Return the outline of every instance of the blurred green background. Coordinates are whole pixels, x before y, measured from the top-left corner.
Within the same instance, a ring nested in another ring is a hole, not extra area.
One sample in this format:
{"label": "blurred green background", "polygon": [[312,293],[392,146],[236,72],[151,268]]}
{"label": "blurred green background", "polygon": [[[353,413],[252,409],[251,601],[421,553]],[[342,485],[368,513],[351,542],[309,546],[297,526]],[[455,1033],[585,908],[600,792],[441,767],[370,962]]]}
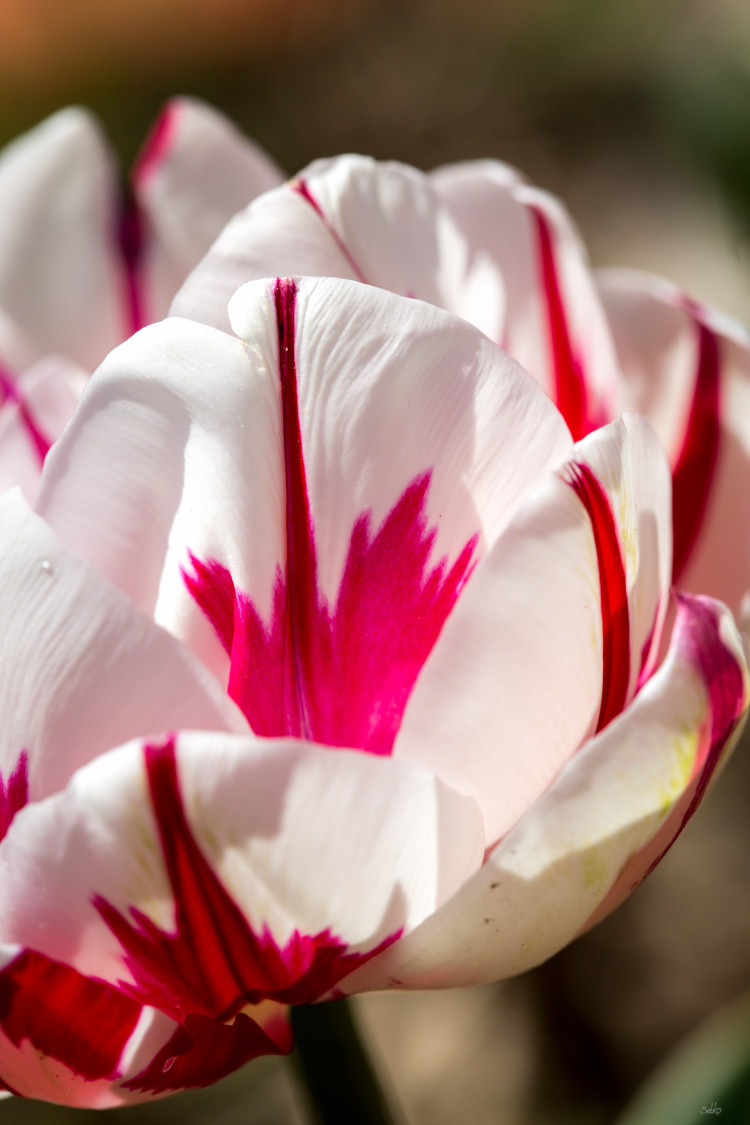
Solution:
{"label": "blurred green background", "polygon": [[[90,105],[98,114],[127,166],[163,101],[175,92],[203,96],[230,115],[292,174],[314,157],[358,150],[427,167],[453,160],[492,155],[518,165],[534,180],[562,196],[580,227],[595,265],[625,264],[654,270],[744,321],[750,318],[750,5],[739,0],[214,0],[0,0],[0,144],[70,101]],[[409,1125],[599,1125],[613,1121],[668,1052],[723,1004],[750,987],[750,746],[745,742],[683,838],[651,878],[617,914],[538,971],[497,986],[458,993],[364,997],[356,1009]],[[263,1058],[210,1091],[107,1114],[111,1122],[303,1125],[304,1113],[287,1062]],[[13,1100],[0,1104],[2,1125],[63,1125],[92,1116]],[[698,1085],[685,1114],[662,1125],[688,1125],[724,1096],[717,1071],[688,1063]],[[722,1125],[750,1122],[750,1108],[736,1091],[723,1107]]]}

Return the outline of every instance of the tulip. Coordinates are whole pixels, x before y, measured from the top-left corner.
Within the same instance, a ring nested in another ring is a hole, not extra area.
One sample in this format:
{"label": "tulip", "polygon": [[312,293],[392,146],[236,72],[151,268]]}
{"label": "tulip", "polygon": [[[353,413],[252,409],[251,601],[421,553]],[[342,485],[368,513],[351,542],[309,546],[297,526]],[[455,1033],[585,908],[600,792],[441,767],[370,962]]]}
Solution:
{"label": "tulip", "polygon": [[629,408],[648,417],[662,440],[673,474],[674,580],[684,589],[721,598],[747,624],[750,616],[750,464],[750,341],[746,332],[659,279],[625,270],[591,274],[576,229],[560,204],[548,194],[526,184],[515,170],[491,160],[448,166],[425,175],[403,165],[349,156],[314,162],[293,181],[257,199],[227,226],[212,249],[176,297],[171,311],[227,329],[226,302],[241,281],[273,274],[309,274],[357,279],[442,306],[475,323],[535,377],[557,405],[577,441]]}
{"label": "tulip", "polygon": [[711,598],[680,594],[668,614],[671,571],[670,472],[659,441],[645,420],[629,414],[574,443],[562,415],[536,381],[476,327],[433,305],[343,278],[289,278],[246,283],[228,301],[231,333],[173,316],[136,334],[109,355],[90,382],[69,427],[48,456],[34,512],[15,490],[0,497],[1,727],[0,748],[0,1078],[9,1091],[73,1105],[105,1107],[208,1084],[258,1054],[290,1049],[284,1008],[372,989],[439,988],[498,980],[539,964],[614,907],[657,863],[694,811],[735,739],[747,710],[750,679],[742,641],[727,607]]}
{"label": "tulip", "polygon": [[19,483],[33,500],[45,455],[71,415],[88,375],[113,347],[141,326],[164,316],[177,289],[233,213],[255,195],[280,182],[283,176],[269,158],[217,113],[196,100],[174,99],[166,105],[133,169],[129,200],[122,196],[117,165],[95,120],[84,109],[65,109],[7,147],[0,156],[0,489]]}

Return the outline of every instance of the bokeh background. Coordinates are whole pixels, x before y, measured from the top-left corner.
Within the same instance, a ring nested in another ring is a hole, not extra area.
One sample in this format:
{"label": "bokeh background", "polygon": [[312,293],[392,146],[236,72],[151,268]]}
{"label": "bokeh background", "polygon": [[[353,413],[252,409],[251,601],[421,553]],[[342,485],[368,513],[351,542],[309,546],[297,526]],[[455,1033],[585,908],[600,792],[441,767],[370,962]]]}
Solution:
{"label": "bokeh background", "polygon": [[[699,298],[750,322],[750,6],[743,0],[267,0],[0,0],[0,144],[71,101],[96,110],[127,168],[162,102],[175,92],[202,96],[227,113],[293,174],[312,158],[350,150],[427,167],[487,155],[509,161],[565,200],[581,230],[595,265],[635,265],[668,276]],[[542,968],[502,985],[462,992],[361,997],[356,1012],[407,1125],[598,1125],[616,1121],[644,1082],[684,1038],[750,986],[750,744],[746,739],[696,818],[658,870],[618,913]],[[305,1111],[287,1061],[263,1058],[211,1090],[106,1115],[113,1125],[177,1122],[221,1125],[306,1125]],[[722,1125],[750,1122],[750,1087],[740,1073],[730,1099],[709,1065],[684,1116],[661,1116],[659,1125],[690,1125],[712,1101],[723,1109]],[[67,1125],[92,1115],[13,1100],[0,1104],[1,1125]]]}

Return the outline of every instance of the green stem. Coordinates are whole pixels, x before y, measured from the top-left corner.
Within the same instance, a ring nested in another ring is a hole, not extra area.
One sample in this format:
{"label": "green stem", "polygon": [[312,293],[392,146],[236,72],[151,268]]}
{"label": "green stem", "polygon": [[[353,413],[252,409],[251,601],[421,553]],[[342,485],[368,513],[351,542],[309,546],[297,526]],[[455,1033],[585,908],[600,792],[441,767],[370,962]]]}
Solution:
{"label": "green stem", "polygon": [[313,1125],[395,1125],[396,1120],[389,1106],[374,1069],[361,1041],[348,1001],[342,1000],[292,1008],[291,1018],[296,1044],[292,1059],[297,1076],[306,1093]]}

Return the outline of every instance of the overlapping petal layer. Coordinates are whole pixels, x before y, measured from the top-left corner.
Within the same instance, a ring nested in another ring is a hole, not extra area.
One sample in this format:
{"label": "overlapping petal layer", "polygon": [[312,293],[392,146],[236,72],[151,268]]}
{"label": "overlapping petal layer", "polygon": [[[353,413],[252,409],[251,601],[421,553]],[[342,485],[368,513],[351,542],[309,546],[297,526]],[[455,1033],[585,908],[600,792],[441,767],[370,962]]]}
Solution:
{"label": "overlapping petal layer", "polygon": [[[523,498],[571,447],[565,425],[538,387],[475,329],[435,308],[354,283],[325,279],[301,281],[286,312],[273,283],[259,282],[242,289],[232,301],[231,318],[244,342],[207,327],[171,319],[145,332],[111,355],[96,377],[65,437],[49,458],[37,508],[70,548],[83,555],[142,607],[191,644],[224,682],[236,664],[254,659],[252,644],[263,646],[256,677],[267,701],[292,675],[282,667],[287,611],[301,620],[341,619],[330,657],[300,640],[296,652],[335,711],[342,712],[334,684],[368,654],[378,619],[382,619],[383,639],[421,627],[410,605],[431,572],[436,589],[422,608],[434,603],[453,565],[469,551],[451,583],[462,582],[469,563],[495,541]],[[386,650],[356,675],[384,677],[395,654]],[[301,733],[290,726],[255,725],[260,734]],[[307,731],[325,742],[329,730]],[[234,622],[241,615],[230,636],[222,621]],[[234,597],[252,605],[240,612]],[[346,620],[359,611],[356,630]],[[354,744],[342,732],[338,745]]]}
{"label": "overlapping petal layer", "polygon": [[5,626],[0,637],[0,705],[4,718],[0,740],[0,780],[11,778],[22,755],[27,763],[27,800],[38,800],[63,786],[78,767],[128,738],[174,727],[240,731],[247,728],[241,715],[193,655],[76,555],[64,549],[44,521],[33,515],[17,493],[9,492],[0,497],[0,532],[4,546],[0,560],[0,612]]}
{"label": "overlapping petal layer", "polygon": [[232,221],[174,299],[172,314],[194,318],[227,330],[226,306],[235,288],[248,278],[301,273],[356,279],[449,309],[481,328],[532,373],[557,404],[576,439],[613,416],[618,400],[617,369],[609,331],[576,234],[568,217],[554,198],[528,187],[512,169],[492,161],[446,167],[427,176],[404,165],[348,156],[313,163],[292,182],[260,198]]}
{"label": "overlapping petal layer", "polygon": [[116,162],[94,119],[80,108],[61,111],[0,153],[0,485],[20,484],[29,499],[34,497],[44,456],[71,416],[85,379],[113,347],[143,325],[164,316],[176,290],[233,213],[260,192],[282,180],[281,172],[259,148],[239,134],[224,117],[198,101],[180,98],[168,103],[139,159],[127,191],[122,191]]}
{"label": "overlapping petal layer", "polygon": [[428,175],[398,164],[346,156],[312,163],[295,180],[261,196],[231,222],[174,299],[171,311],[228,330],[227,306],[233,290],[247,278],[299,273],[353,278],[442,306],[475,323],[531,373],[557,404],[576,441],[617,416],[623,408],[647,414],[666,446],[674,474],[675,578],[690,589],[723,598],[736,613],[749,587],[750,560],[744,547],[714,550],[711,543],[729,544],[734,527],[747,522],[743,489],[734,486],[747,472],[746,440],[748,347],[746,335],[659,280],[619,273],[592,276],[574,224],[556,199],[526,184],[515,170],[492,160],[445,166]]}
{"label": "overlapping petal layer", "polygon": [[608,271],[599,275],[599,288],[634,408],[649,416],[669,456],[674,478],[674,581],[694,593],[709,592],[725,601],[737,614],[750,587],[750,542],[746,533],[750,518],[750,340],[745,330],[692,301],[662,279],[631,271]]}
{"label": "overlapping petal layer", "polygon": [[[566,462],[530,497],[476,571],[429,658],[407,706],[394,754],[407,760],[427,764],[457,787],[476,796],[485,814],[489,842],[504,836],[587,738],[630,703],[650,653],[652,634],[658,629],[669,576],[669,477],[658,442],[643,420],[630,416],[576,445]],[[598,510],[579,483],[585,469],[600,501]]]}
{"label": "overlapping petal layer", "polygon": [[729,613],[720,603],[683,596],[679,603],[676,623],[666,660],[625,711],[581,749],[546,792],[490,854],[481,870],[440,910],[415,931],[339,985],[345,993],[382,988],[428,988],[475,984],[519,973],[545,960],[628,894],[665,852],[696,808],[712,776],[730,748],[747,711],[749,678],[743,642]]}
{"label": "overlapping petal layer", "polygon": [[[227,305],[234,291],[248,279],[299,274],[338,277],[360,281],[448,308],[487,329],[496,322],[496,310],[487,301],[487,322],[473,315],[469,294],[475,287],[469,266],[466,242],[425,176],[402,164],[376,162],[366,157],[350,156],[315,162],[288,183],[258,199],[256,205],[235,216],[179,292],[172,307],[172,314],[192,318],[228,331]],[[500,293],[491,274],[481,279],[499,299]]]}

